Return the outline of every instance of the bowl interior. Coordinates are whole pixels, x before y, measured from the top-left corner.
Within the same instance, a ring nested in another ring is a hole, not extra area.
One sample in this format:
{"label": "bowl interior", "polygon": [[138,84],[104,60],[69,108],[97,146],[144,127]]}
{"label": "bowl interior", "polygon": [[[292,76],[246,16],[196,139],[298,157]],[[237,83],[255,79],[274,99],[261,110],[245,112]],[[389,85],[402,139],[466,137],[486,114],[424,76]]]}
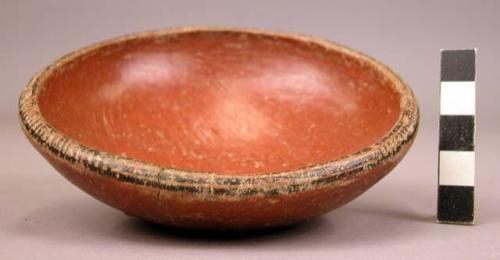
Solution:
{"label": "bowl interior", "polygon": [[40,111],[47,122],[67,136],[85,145],[108,152],[122,155],[167,167],[225,174],[258,174],[290,170],[334,160],[360,150],[379,141],[396,123],[400,112],[400,95],[389,80],[374,66],[342,52],[335,47],[329,48],[292,38],[240,32],[200,32],[144,37],[103,45],[95,50],[75,57],[52,72],[43,80],[38,97]]}

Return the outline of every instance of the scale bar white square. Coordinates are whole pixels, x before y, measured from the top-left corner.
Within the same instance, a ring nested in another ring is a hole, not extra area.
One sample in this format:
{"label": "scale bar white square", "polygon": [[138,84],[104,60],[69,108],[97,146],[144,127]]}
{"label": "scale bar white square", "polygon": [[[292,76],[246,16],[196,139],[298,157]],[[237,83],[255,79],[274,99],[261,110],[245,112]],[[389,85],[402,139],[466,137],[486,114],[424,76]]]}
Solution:
{"label": "scale bar white square", "polygon": [[445,81],[441,83],[441,108],[440,106],[441,115],[475,115],[475,81]]}
{"label": "scale bar white square", "polygon": [[439,185],[458,186],[474,186],[475,155],[474,151],[440,151],[439,156],[440,156],[439,163]]}

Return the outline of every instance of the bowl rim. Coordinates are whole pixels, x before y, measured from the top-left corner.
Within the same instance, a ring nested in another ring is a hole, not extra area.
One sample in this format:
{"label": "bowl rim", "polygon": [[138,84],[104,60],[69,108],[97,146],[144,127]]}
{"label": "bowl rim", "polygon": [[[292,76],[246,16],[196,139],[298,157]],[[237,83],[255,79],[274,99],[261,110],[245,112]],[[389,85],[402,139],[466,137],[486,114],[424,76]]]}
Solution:
{"label": "bowl rim", "polygon": [[[230,198],[267,195],[291,194],[329,185],[345,185],[351,182],[355,177],[366,173],[371,169],[395,158],[405,144],[412,143],[416,135],[419,122],[419,109],[413,93],[396,73],[380,62],[364,54],[333,42],[300,34],[247,28],[201,26],[203,27],[182,27],[135,33],[96,43],[69,53],[55,61],[34,75],[21,93],[19,100],[19,118],[22,129],[30,140],[55,157],[78,169],[86,169],[93,173],[127,183],[165,191],[182,191],[205,197],[210,196]],[[377,70],[393,84],[395,91],[400,94],[400,114],[395,124],[378,142],[359,151],[328,162],[303,167],[298,169],[260,174],[249,174],[235,175],[211,172],[194,171],[170,168],[136,159],[99,150],[82,144],[64,134],[44,120],[38,105],[38,93],[44,80],[59,69],[72,61],[92,54],[107,46],[125,44],[130,41],[149,38],[156,39],[183,34],[195,34],[197,33],[232,33],[249,34],[277,39],[284,39],[313,45],[348,56]]]}

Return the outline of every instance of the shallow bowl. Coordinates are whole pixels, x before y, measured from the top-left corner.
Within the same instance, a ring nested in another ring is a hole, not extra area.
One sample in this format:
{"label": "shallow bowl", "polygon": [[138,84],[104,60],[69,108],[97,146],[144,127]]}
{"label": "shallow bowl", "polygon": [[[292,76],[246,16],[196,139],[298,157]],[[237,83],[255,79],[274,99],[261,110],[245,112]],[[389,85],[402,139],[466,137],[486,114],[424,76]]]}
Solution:
{"label": "shallow bowl", "polygon": [[214,229],[237,229],[260,228],[290,224],[317,216],[345,204],[365,191],[395,167],[410,147],[415,137],[418,123],[418,107],[412,92],[394,72],[372,58],[333,43],[300,35],[243,29],[199,28],[184,28],[135,34],[99,43],[66,55],[35,75],[21,94],[19,108],[21,125],[30,142],[64,177],[83,190],[101,201],[130,215],[171,226]]}

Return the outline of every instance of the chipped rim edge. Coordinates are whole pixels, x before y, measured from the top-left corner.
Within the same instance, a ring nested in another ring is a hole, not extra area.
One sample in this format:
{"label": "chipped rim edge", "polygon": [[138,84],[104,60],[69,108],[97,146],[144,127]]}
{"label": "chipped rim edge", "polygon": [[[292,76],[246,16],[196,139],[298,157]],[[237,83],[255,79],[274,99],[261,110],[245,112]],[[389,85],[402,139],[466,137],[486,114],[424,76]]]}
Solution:
{"label": "chipped rim edge", "polygon": [[[183,27],[130,34],[94,44],[70,53],[57,60],[33,76],[19,97],[19,116],[22,128],[30,139],[52,155],[67,162],[73,167],[85,168],[96,174],[109,177],[119,181],[158,189],[160,190],[188,192],[205,196],[209,195],[231,197],[266,195],[289,194],[312,189],[330,184],[349,183],[353,176],[362,174],[373,168],[382,164],[396,156],[404,145],[413,141],[416,135],[419,122],[419,112],[416,100],[412,92],[398,75],[386,66],[370,57],[333,42],[294,33],[286,33],[257,29],[217,27]],[[392,83],[394,88],[400,95],[400,115],[393,127],[378,142],[355,153],[321,164],[312,165],[294,170],[253,175],[227,175],[218,173],[173,169],[131,158],[97,150],[68,137],[45,121],[38,106],[38,93],[44,80],[55,71],[74,60],[91,54],[106,46],[117,45],[138,39],[154,38],[196,33],[211,33],[236,33],[249,34],[295,41],[313,45],[348,56],[377,70]]]}

